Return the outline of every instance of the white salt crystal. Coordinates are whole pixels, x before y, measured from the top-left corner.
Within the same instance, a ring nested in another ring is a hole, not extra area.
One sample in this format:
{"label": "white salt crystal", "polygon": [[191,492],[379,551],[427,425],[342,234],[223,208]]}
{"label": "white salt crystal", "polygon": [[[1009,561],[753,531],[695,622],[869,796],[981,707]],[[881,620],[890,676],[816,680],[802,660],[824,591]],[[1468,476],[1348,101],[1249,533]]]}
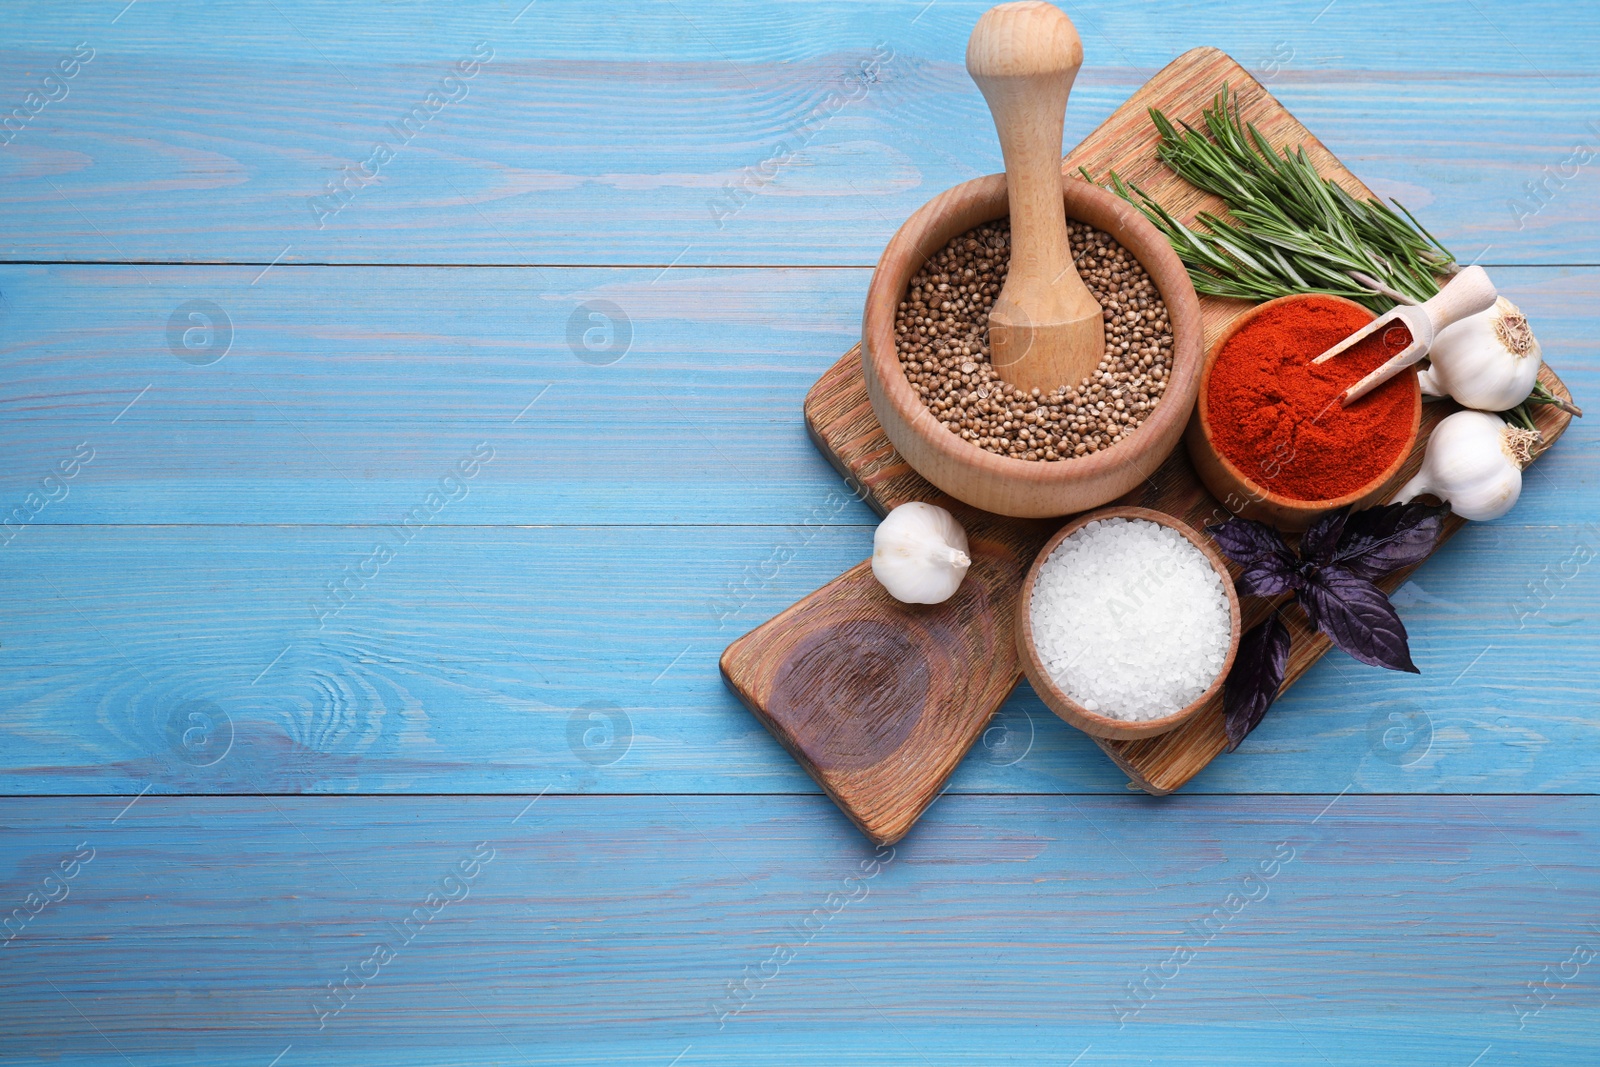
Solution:
{"label": "white salt crystal", "polygon": [[1067,695],[1087,710],[1121,720],[1145,721],[1173,714],[1197,699],[1217,678],[1231,638],[1231,620],[1227,592],[1207,557],[1177,531],[1148,520],[1116,518],[1091,522],[1061,542],[1040,568],[1029,605],[1035,648],[1048,674]]}

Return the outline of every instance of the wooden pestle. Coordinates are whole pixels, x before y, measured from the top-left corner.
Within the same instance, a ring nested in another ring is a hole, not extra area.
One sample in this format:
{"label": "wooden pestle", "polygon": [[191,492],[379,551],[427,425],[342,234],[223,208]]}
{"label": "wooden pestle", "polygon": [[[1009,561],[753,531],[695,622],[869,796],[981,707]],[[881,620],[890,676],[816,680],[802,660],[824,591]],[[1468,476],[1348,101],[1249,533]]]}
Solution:
{"label": "wooden pestle", "polygon": [[996,5],[982,15],[970,36],[965,66],[986,99],[997,128],[1005,165],[1011,232],[1010,270],[989,317],[990,358],[1001,378],[1019,389],[1048,391],[1075,384],[1094,372],[1105,351],[1102,310],[1077,273],[1069,244],[1063,205],[1061,166],[1064,114],[1070,90],[1082,60],[1082,44],[1069,18],[1052,4],[1031,0]]}

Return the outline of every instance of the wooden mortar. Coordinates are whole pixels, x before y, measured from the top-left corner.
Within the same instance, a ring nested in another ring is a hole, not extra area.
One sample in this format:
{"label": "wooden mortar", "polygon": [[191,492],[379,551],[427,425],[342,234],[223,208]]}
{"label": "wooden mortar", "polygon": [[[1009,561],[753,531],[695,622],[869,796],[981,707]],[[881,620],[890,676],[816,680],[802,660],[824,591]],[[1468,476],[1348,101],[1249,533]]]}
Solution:
{"label": "wooden mortar", "polygon": [[905,376],[895,349],[895,316],[913,275],[953,237],[1009,213],[1005,175],[977,178],[941,193],[913,213],[889,242],[872,276],[865,303],[861,353],[864,379],[873,410],[889,441],[919,474],[948,494],[972,506],[1002,515],[1038,518],[1064,515],[1105,505],[1143,482],[1169,456],[1182,434],[1198,391],[1204,344],[1199,302],[1186,270],[1163,235],[1127,201],[1076,176],[1059,175],[1064,214],[1108,233],[1142,264],[1164,300],[1173,332],[1173,363],[1162,398],[1137,431],[1101,451],[1067,460],[1029,462],[992,453],[947,430],[924,404]]}

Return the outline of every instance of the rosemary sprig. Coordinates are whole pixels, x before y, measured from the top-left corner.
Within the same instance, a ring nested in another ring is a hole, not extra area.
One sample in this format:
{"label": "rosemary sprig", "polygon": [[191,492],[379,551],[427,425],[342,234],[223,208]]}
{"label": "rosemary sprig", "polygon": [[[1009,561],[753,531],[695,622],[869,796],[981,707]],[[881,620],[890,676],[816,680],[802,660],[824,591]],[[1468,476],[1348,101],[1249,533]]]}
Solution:
{"label": "rosemary sprig", "polygon": [[[1110,172],[1108,187],[1140,208],[1174,245],[1199,293],[1257,301],[1296,293],[1319,292],[1355,299],[1378,313],[1390,309],[1398,297],[1421,302],[1439,291],[1436,276],[1456,271],[1455,258],[1396,201],[1399,213],[1376,199],[1360,200],[1317,172],[1304,148],[1275,150],[1255,126],[1240,118],[1238,97],[1226,84],[1202,116],[1203,131],[1183,122],[1181,129],[1154,107],[1149,113],[1161,136],[1158,157],[1191,184],[1222,199],[1233,219],[1227,220],[1205,211],[1196,217],[1197,229],[1184,225],[1143,190]],[[1086,179],[1095,181],[1089,171],[1079,168]]]}
{"label": "rosemary sprig", "polygon": [[1576,417],[1582,417],[1583,413],[1582,409],[1568,401],[1562,399],[1551,392],[1542,381],[1535,381],[1532,393],[1527,397],[1522,406],[1552,405]]}
{"label": "rosemary sprig", "polygon": [[[1196,215],[1197,228],[1186,226],[1146,192],[1110,171],[1107,187],[1137,207],[1170,241],[1200,294],[1258,302],[1288,295],[1314,292],[1350,298],[1381,314],[1399,303],[1421,303],[1440,291],[1438,277],[1459,271],[1455,258],[1397,199],[1392,201],[1398,212],[1376,199],[1359,200],[1316,170],[1303,146],[1275,150],[1255,126],[1240,119],[1238,97],[1225,82],[1210,108],[1202,112],[1202,131],[1184,122],[1181,130],[1157,108],[1148,112],[1161,137],[1157,156],[1190,184],[1223,200],[1232,220],[1205,211]],[[1551,404],[1578,417],[1582,411],[1536,382],[1532,395],[1502,416],[1516,425],[1533,429],[1532,407]],[[1094,184],[1092,173],[1080,166],[1082,177]]]}

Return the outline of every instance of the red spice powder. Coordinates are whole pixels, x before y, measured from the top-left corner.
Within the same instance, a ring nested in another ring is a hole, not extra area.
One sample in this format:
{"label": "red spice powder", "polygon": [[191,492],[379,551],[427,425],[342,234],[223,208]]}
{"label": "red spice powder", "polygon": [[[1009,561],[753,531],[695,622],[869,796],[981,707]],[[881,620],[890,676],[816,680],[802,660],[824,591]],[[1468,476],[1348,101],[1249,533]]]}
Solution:
{"label": "red spice powder", "polygon": [[1314,366],[1310,360],[1374,320],[1372,312],[1327,296],[1307,295],[1266,310],[1237,332],[1218,353],[1207,387],[1208,420],[1213,443],[1247,478],[1277,494],[1300,500],[1326,500],[1352,493],[1382,473],[1408,445],[1415,390],[1415,369],[1409,367],[1347,408],[1338,401],[1342,392],[1409,344],[1412,336],[1402,324],[1387,328],[1323,364]]}

